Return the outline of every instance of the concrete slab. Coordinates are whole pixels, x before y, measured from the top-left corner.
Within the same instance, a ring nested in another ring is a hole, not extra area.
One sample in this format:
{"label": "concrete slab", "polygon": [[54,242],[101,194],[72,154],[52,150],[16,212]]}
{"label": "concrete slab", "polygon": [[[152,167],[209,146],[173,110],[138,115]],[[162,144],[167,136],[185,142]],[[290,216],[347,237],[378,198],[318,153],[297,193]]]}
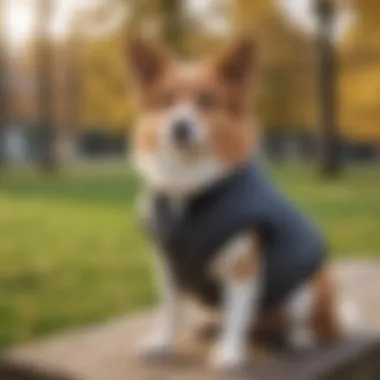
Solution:
{"label": "concrete slab", "polygon": [[[147,365],[136,360],[135,347],[140,338],[149,328],[152,315],[144,314],[66,334],[62,336],[14,349],[7,353],[6,358],[16,363],[55,373],[67,375],[69,379],[97,380],[156,379],[219,379],[221,376],[209,370],[205,362],[207,355],[207,347],[194,340],[183,338],[175,361],[165,364]],[[345,372],[344,379],[349,379],[348,374],[354,374],[360,367],[357,361],[367,359],[365,368],[359,371],[375,368],[380,360],[380,350],[374,331],[380,330],[380,265],[369,262],[349,262],[336,266],[341,291],[356,303],[364,316],[364,324],[374,332],[368,332],[368,336],[342,343],[336,346],[317,350],[312,352],[279,354],[267,356],[256,355],[255,365],[246,374],[248,378],[265,379],[287,379],[291,380],[302,379],[333,378],[333,374]]]}

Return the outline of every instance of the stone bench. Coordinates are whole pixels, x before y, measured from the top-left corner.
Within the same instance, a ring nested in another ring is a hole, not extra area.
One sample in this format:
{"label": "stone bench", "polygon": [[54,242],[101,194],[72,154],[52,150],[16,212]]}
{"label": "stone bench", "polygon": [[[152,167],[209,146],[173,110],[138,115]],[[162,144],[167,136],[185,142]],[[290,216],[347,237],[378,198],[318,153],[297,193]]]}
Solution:
{"label": "stone bench", "polygon": [[[137,380],[184,379],[220,379],[220,375],[210,371],[205,363],[207,344],[184,339],[179,348],[177,358],[170,363],[150,365],[139,362],[135,356],[135,344],[149,327],[151,319],[150,314],[145,314],[72,333],[43,342],[32,344],[9,351],[0,363],[0,380],[11,380],[120,380],[133,379]],[[380,327],[380,267],[369,263],[347,263],[338,266],[337,271],[343,292],[348,294],[357,304],[366,317],[365,324],[373,331],[363,336],[354,338],[349,341],[307,352],[290,352],[265,355],[257,355],[254,365],[238,377],[266,380],[311,380],[315,379],[340,380],[375,380],[380,373],[380,344],[374,332]]]}

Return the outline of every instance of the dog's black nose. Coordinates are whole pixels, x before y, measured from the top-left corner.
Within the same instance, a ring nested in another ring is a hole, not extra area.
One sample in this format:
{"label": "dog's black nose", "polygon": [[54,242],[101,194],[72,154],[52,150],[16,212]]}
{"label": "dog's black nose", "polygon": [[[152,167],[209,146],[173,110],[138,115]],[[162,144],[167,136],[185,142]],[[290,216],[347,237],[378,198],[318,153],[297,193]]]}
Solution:
{"label": "dog's black nose", "polygon": [[191,122],[188,122],[190,121],[183,119],[181,119],[176,121],[173,125],[172,130],[172,135],[173,139],[176,143],[183,144],[187,144],[191,139],[192,132],[191,128]]}

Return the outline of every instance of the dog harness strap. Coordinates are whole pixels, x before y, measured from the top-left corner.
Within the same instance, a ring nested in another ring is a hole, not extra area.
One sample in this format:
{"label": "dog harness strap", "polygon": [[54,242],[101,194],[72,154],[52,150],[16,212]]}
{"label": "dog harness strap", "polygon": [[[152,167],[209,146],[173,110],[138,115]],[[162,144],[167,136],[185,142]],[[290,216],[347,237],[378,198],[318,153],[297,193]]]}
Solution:
{"label": "dog harness strap", "polygon": [[153,200],[153,211],[148,224],[150,232],[166,256],[179,285],[196,296],[210,306],[218,304],[220,300],[220,285],[210,276],[210,263],[228,240],[240,232],[251,230],[258,234],[263,257],[264,291],[261,302],[262,309],[266,309],[286,298],[290,292],[307,280],[324,262],[325,244],[319,232],[291,203],[281,196],[275,188],[255,165],[247,164],[231,176],[196,196],[190,201],[184,213],[179,216],[173,217],[168,200],[163,196],[156,195]]}

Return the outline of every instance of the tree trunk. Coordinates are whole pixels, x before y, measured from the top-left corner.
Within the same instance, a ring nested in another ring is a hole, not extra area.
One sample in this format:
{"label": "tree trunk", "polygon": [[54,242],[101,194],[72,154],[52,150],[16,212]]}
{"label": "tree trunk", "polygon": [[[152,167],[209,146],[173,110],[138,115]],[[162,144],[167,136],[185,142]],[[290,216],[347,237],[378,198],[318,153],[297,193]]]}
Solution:
{"label": "tree trunk", "polygon": [[319,94],[320,113],[321,151],[321,173],[324,178],[334,178],[338,176],[341,171],[341,154],[340,150],[341,146],[336,117],[336,65],[335,52],[333,42],[334,6],[332,0],[316,0],[316,10],[319,22],[318,49],[319,60],[318,75],[318,79],[320,87]]}
{"label": "tree trunk", "polygon": [[162,0],[162,9],[164,14],[163,37],[165,43],[175,52],[179,54],[183,53],[184,51],[182,44],[183,42],[183,22],[182,11],[183,1],[179,0]]}
{"label": "tree trunk", "polygon": [[66,44],[64,87],[64,96],[62,96],[63,106],[65,114],[63,118],[62,127],[59,136],[61,150],[60,151],[60,156],[64,161],[69,162],[76,158],[76,151],[75,147],[78,136],[80,122],[82,85],[81,81],[82,75],[81,69],[82,64],[81,55],[82,39],[79,30],[79,21],[76,19],[72,22],[70,34],[68,36]]}
{"label": "tree trunk", "polygon": [[37,24],[38,32],[37,71],[38,93],[37,97],[38,107],[38,117],[39,137],[38,154],[39,164],[42,171],[48,173],[53,172],[57,167],[57,161],[55,153],[55,145],[56,133],[54,125],[53,88],[53,50],[51,44],[51,37],[49,34],[49,26],[53,9],[53,0],[38,0]]}
{"label": "tree trunk", "polygon": [[160,36],[165,44],[172,50],[177,53],[183,53],[182,39],[184,30],[182,12],[183,0],[159,0],[152,9],[153,0],[133,0],[133,17],[129,23],[129,27],[132,34],[138,34],[145,33],[144,28],[147,22],[157,19],[157,15],[159,14]]}
{"label": "tree trunk", "polygon": [[3,0],[0,3],[0,168],[4,166],[6,161],[5,152],[5,144],[4,140],[5,134],[5,129],[7,125],[8,119],[9,106],[8,97],[7,74],[6,70],[7,66],[6,57],[6,38],[4,22],[5,17],[4,14],[5,10],[5,6]]}

